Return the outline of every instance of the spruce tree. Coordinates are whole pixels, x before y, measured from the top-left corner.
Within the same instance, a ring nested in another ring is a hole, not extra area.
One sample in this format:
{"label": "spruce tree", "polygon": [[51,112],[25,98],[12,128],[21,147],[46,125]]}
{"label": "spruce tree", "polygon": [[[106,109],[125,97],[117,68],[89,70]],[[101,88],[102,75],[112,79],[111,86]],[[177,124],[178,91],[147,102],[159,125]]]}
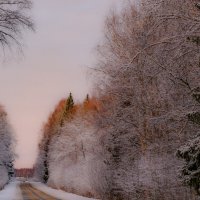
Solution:
{"label": "spruce tree", "polygon": [[85,102],[89,102],[90,98],[88,93],[85,100]]}
{"label": "spruce tree", "polygon": [[11,160],[11,161],[7,163],[7,166],[9,179],[13,178],[15,173],[14,174],[14,169],[13,160]]}
{"label": "spruce tree", "polygon": [[74,104],[74,102],[73,97],[71,91],[70,93],[66,103],[66,111],[67,111],[73,108]]}
{"label": "spruce tree", "polygon": [[89,94],[87,94],[83,104],[85,105],[83,106],[86,106],[90,100]]}
{"label": "spruce tree", "polygon": [[50,138],[48,138],[44,147],[44,154],[43,167],[44,165],[43,179],[44,183],[48,183],[47,182],[49,178],[49,171],[48,158],[49,148]]}
{"label": "spruce tree", "polygon": [[89,107],[90,99],[89,94],[87,94],[85,99],[83,103],[83,108],[86,113]]}
{"label": "spruce tree", "polygon": [[74,102],[73,97],[71,91],[69,95],[69,96],[66,101],[66,102],[62,115],[60,123],[61,126],[65,125],[64,124],[65,119],[67,119],[72,114],[72,110],[74,106]]}
{"label": "spruce tree", "polygon": [[[199,132],[196,136],[185,145],[181,147],[180,148],[177,152],[177,156],[185,160],[185,163],[181,171],[181,174],[182,178],[186,184],[195,189],[196,193],[200,196],[200,145],[199,147],[200,141],[200,136]],[[197,86],[192,86],[195,88],[191,88],[189,84],[185,83],[190,89],[191,94],[193,98],[196,103],[196,105],[191,113],[187,114],[188,121],[195,125],[196,126],[200,125],[200,113],[198,107],[200,104],[200,88]],[[194,35],[196,36],[191,36],[187,37],[187,40],[195,45],[200,46],[200,36],[198,35]],[[196,3],[195,5],[199,10],[200,8],[200,3]],[[200,61],[199,63],[199,68],[200,66]]]}

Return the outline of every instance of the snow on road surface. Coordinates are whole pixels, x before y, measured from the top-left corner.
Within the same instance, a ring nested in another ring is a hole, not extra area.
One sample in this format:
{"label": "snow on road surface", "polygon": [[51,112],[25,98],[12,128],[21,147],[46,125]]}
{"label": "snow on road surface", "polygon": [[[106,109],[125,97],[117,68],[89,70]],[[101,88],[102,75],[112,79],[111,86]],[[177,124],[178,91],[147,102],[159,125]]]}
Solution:
{"label": "snow on road surface", "polygon": [[14,181],[16,182],[12,182],[8,185],[1,191],[0,192],[0,200],[22,200],[22,196],[19,186],[20,182]]}
{"label": "snow on road surface", "polygon": [[31,182],[30,182],[32,186],[41,191],[45,193],[60,199],[63,200],[95,200],[95,199],[83,197],[73,194],[65,192],[61,190],[51,189],[53,188],[48,187],[45,185],[41,183]]}
{"label": "snow on road surface", "polygon": [[13,181],[8,185],[1,191],[0,192],[0,200],[23,200],[22,193],[20,189],[20,184],[29,184],[29,183],[35,188],[41,191],[58,199],[63,200],[95,200],[95,199],[83,197],[73,194],[69,193],[59,190],[52,189],[41,183],[35,182],[28,182],[24,183],[19,181]]}

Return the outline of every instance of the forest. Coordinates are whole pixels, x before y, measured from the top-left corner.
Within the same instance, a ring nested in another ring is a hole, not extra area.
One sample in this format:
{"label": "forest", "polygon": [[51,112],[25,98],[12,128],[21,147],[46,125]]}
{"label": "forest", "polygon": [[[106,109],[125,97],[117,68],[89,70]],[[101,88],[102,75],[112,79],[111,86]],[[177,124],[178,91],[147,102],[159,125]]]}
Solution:
{"label": "forest", "polygon": [[[106,200],[194,200],[200,199],[200,134],[199,130],[200,122],[200,2],[196,0],[142,0],[136,1],[124,1],[123,9],[119,11],[114,9],[109,11],[104,24],[104,34],[102,40],[96,47],[96,64],[90,68],[94,88],[91,94],[87,94],[83,102],[76,103],[72,93],[60,101],[49,116],[42,130],[38,156],[34,168],[34,178],[53,188],[88,197]],[[8,181],[12,173],[14,155],[12,147],[14,141],[11,130],[6,118],[6,114],[2,107],[0,111],[0,147],[1,151],[0,158],[0,170],[2,186]]]}
{"label": "forest", "polygon": [[40,150],[36,165],[36,176],[51,187],[58,188],[77,194],[108,200],[123,200],[146,199],[150,200],[163,199],[190,200],[197,199],[200,194],[200,137],[199,133],[200,117],[199,107],[200,99],[200,87],[199,83],[200,73],[200,56],[199,52],[200,38],[200,2],[193,0],[185,0],[181,1],[175,0],[143,0],[138,3],[131,1],[125,3],[121,11],[112,10],[106,18],[104,26],[104,36],[102,42],[98,44],[97,49],[96,65],[92,67],[91,73],[94,81],[94,89],[92,97],[88,95],[82,104],[75,104],[71,92],[67,99],[61,100],[49,118],[43,129],[43,136],[39,146]]}

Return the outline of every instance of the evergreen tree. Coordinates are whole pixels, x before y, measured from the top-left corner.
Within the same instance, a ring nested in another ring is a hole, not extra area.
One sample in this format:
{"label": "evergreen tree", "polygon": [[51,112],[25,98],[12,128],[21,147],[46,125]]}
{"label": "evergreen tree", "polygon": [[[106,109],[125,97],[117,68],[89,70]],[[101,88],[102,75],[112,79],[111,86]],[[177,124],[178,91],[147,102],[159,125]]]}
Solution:
{"label": "evergreen tree", "polygon": [[11,161],[8,163],[7,163],[6,167],[7,165],[9,179],[13,178],[15,174],[14,172],[14,168],[13,161]]}
{"label": "evergreen tree", "polygon": [[[200,141],[200,137],[199,132],[193,139],[188,142],[177,151],[177,156],[185,160],[185,163],[181,171],[181,176],[184,182],[192,188],[194,188],[197,194],[200,196],[200,145],[199,147]],[[185,81],[185,84],[189,89],[194,100],[195,101],[195,105],[193,111],[188,114],[187,115],[188,121],[192,123],[195,127],[200,125],[200,112],[198,106],[199,108],[200,102],[200,88],[198,85],[194,85],[191,87],[189,83]],[[200,37],[197,35],[187,36],[187,40],[195,45],[195,46],[199,47],[200,45]],[[200,3],[196,3],[195,5],[199,10],[200,8]],[[200,66],[200,57],[199,59],[199,68]]]}
{"label": "evergreen tree", "polygon": [[60,123],[61,126],[65,125],[64,124],[65,118],[66,120],[69,116],[70,118],[70,116],[72,112],[72,110],[74,106],[74,102],[73,97],[71,92],[70,91],[69,97],[67,99],[64,109],[64,111],[63,111]]}
{"label": "evergreen tree", "polygon": [[49,172],[48,161],[48,157],[49,147],[50,139],[48,138],[44,147],[44,160],[43,164],[44,168],[43,179],[44,183],[48,183],[47,182],[49,178]]}
{"label": "evergreen tree", "polygon": [[66,111],[71,110],[69,109],[73,108],[74,104],[72,93],[70,92],[69,96],[66,103]]}
{"label": "evergreen tree", "polygon": [[90,98],[88,93],[85,100],[85,102],[89,102]]}
{"label": "evergreen tree", "polygon": [[44,172],[43,179],[44,183],[47,183],[49,176],[48,163],[46,159],[44,161]]}
{"label": "evergreen tree", "polygon": [[87,94],[83,104],[84,108],[86,108],[90,100],[89,94]]}

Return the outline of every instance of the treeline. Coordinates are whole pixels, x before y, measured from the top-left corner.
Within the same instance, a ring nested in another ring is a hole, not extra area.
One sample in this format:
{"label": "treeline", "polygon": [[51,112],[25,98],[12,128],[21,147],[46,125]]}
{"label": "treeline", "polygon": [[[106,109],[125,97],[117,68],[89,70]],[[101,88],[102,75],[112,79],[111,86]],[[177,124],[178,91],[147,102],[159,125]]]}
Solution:
{"label": "treeline", "polygon": [[34,173],[34,169],[32,168],[21,168],[19,169],[14,169],[15,175],[15,177],[19,177],[32,178]]}
{"label": "treeline", "polygon": [[4,186],[4,185],[8,183],[10,179],[14,176],[14,168],[13,168],[15,156],[14,149],[13,149],[15,141],[12,129],[8,122],[7,117],[7,115],[2,106],[0,106],[0,188],[1,190]]}
{"label": "treeline", "polygon": [[36,167],[41,178],[49,184],[76,193],[108,200],[166,200],[197,200],[200,193],[200,164],[199,159],[200,153],[199,149],[200,138],[199,134],[200,116],[199,104],[200,99],[200,4],[194,0],[167,0],[163,1],[157,0],[142,0],[136,6],[132,2],[127,3],[121,12],[114,11],[110,13],[105,22],[104,40],[98,47],[98,61],[93,71],[96,78],[96,96],[94,107],[88,112],[84,112],[84,105],[74,105],[71,94],[66,101],[62,101],[50,117],[44,129],[43,138],[40,144],[40,151]]}
{"label": "treeline", "polygon": [[[21,41],[23,34],[23,30],[28,29],[33,30],[34,26],[32,20],[27,12],[32,6],[31,1],[27,0],[1,0],[0,3],[0,47],[1,61],[8,52],[6,51],[9,50],[13,58],[14,55],[13,47],[17,47],[16,51],[17,50],[22,51]],[[15,156],[14,149],[15,139],[12,128],[8,122],[7,114],[0,104],[0,189],[2,189],[11,179],[14,175],[14,169],[13,165],[14,165]]]}

